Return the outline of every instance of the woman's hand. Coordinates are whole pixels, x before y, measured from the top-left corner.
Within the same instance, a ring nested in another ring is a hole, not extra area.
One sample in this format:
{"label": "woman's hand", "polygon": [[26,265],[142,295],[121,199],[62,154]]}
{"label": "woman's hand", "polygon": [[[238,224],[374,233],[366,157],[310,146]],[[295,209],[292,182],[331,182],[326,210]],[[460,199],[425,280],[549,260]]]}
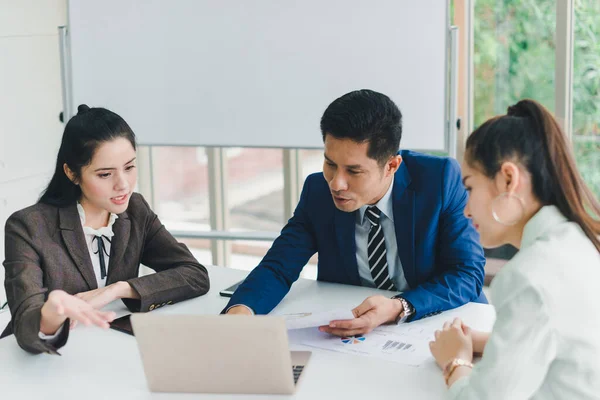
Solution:
{"label": "woman's hand", "polygon": [[96,309],[101,309],[108,304],[116,300],[123,298],[140,298],[136,291],[132,288],[130,284],[124,281],[120,281],[98,289],[78,293],[74,296],[86,302]]}
{"label": "woman's hand", "polygon": [[471,362],[473,358],[473,344],[471,334],[471,329],[467,326],[463,324],[459,318],[455,318],[452,323],[446,322],[441,331],[434,331],[435,340],[430,343],[430,349],[439,366],[443,368],[452,360],[456,358],[462,359]]}
{"label": "woman's hand", "polygon": [[109,323],[115,318],[115,312],[106,312],[97,310],[85,301],[67,293],[61,290],[53,290],[49,295],[47,300],[42,307],[41,312],[40,331],[45,334],[49,335],[53,335],[68,317],[73,322],[80,322],[87,326],[95,325],[105,329],[109,327]]}

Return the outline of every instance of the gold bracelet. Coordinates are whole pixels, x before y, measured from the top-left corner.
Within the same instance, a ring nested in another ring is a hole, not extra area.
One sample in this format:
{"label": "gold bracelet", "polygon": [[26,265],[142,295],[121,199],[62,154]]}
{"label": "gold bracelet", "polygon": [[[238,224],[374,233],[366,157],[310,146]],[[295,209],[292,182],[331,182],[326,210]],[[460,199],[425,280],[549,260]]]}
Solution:
{"label": "gold bracelet", "polygon": [[448,386],[448,383],[450,378],[452,374],[456,369],[456,368],[460,366],[464,366],[472,369],[473,368],[473,364],[469,361],[457,358],[455,358],[446,364],[445,369],[444,367],[443,373],[446,385]]}

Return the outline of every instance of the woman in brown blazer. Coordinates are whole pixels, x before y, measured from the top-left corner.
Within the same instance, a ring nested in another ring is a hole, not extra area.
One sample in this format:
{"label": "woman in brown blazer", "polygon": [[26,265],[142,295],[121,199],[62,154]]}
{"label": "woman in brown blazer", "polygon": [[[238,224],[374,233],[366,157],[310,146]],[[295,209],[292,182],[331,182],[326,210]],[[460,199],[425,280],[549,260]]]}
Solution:
{"label": "woman in brown blazer", "polygon": [[[209,288],[207,269],[195,259],[185,245],[178,243],[162,224],[141,195],[133,192],[137,180],[135,135],[126,122],[110,110],[79,105],[78,114],[66,124],[53,177],[37,204],[17,212],[8,219],[5,230],[5,287],[13,319],[1,337],[14,333],[20,347],[32,353],[46,352],[53,354],[66,343],[70,326],[80,323],[107,328],[116,315],[112,312],[100,311],[104,306],[120,298],[132,312],[143,312],[205,294]],[[138,278],[140,263],[154,269],[157,273]]]}

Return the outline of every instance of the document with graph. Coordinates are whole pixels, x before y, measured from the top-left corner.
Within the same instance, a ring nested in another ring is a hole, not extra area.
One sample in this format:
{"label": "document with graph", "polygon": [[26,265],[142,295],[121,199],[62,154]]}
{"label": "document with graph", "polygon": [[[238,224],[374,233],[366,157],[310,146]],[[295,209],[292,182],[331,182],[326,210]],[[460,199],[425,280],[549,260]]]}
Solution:
{"label": "document with graph", "polygon": [[378,358],[413,366],[420,366],[426,361],[432,358],[429,348],[429,340],[422,333],[414,335],[408,334],[401,329],[397,331],[377,328],[368,334],[348,337],[338,337],[321,332],[317,330],[305,331],[302,335],[291,340],[309,346],[326,350]]}

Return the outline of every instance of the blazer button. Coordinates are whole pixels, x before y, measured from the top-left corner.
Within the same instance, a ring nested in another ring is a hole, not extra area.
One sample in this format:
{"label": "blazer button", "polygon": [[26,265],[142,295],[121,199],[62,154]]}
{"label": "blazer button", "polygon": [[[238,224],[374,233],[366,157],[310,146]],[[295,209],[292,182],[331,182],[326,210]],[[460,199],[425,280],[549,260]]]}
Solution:
{"label": "blazer button", "polygon": [[157,307],[153,304],[149,306],[149,310],[151,311],[155,309]]}

